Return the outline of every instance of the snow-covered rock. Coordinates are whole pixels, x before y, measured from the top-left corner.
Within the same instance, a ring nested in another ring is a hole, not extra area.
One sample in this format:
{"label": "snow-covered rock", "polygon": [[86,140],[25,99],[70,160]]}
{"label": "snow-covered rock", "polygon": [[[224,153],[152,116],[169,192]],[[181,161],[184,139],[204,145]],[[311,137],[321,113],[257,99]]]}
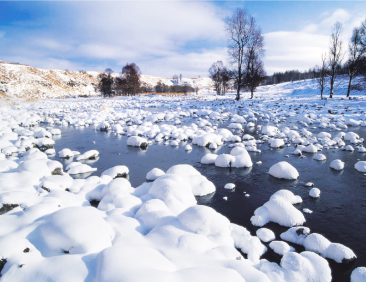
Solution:
{"label": "snow-covered rock", "polygon": [[277,163],[270,168],[269,173],[271,175],[276,178],[292,180],[297,179],[299,176],[299,174],[297,170],[292,165],[287,162],[283,161]]}

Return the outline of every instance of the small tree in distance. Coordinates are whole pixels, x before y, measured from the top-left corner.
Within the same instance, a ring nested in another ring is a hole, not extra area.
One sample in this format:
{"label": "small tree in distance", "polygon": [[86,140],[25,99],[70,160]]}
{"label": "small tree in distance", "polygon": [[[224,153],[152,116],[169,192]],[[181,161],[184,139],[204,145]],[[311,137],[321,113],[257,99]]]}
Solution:
{"label": "small tree in distance", "polygon": [[228,72],[222,61],[218,61],[214,63],[213,63],[209,69],[209,76],[212,80],[214,85],[214,88],[218,96],[225,93],[227,83],[229,78],[228,76]]}
{"label": "small tree in distance", "polygon": [[141,86],[140,75],[141,73],[139,67],[134,63],[128,64],[127,62],[126,66],[123,67],[121,77],[117,79],[117,88],[122,91],[123,95],[135,95],[141,91]]}
{"label": "small tree in distance", "polygon": [[326,57],[326,53],[323,53],[321,56],[322,63],[320,67],[318,66],[315,67],[315,74],[317,83],[320,89],[321,99],[323,99],[323,94],[326,83],[326,79],[328,75],[328,69]]}
{"label": "small tree in distance", "polygon": [[344,56],[344,52],[342,51],[342,47],[343,43],[341,37],[342,30],[343,30],[341,22],[337,22],[333,27],[331,36],[330,47],[328,57],[329,55],[328,63],[329,67],[330,83],[330,98],[333,98],[334,88],[334,84],[337,77],[337,73],[339,66],[340,65],[342,61]]}
{"label": "small tree in distance", "polygon": [[109,97],[111,96],[113,87],[114,81],[113,77],[110,75],[114,72],[109,68],[108,67],[105,71],[105,73],[100,74],[98,77],[99,81],[98,88],[104,97],[108,96]]}

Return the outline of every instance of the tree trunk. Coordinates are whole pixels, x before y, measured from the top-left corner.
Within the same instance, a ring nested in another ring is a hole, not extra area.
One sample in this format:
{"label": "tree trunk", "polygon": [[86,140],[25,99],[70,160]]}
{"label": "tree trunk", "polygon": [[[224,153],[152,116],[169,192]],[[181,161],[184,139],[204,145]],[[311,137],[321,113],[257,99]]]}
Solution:
{"label": "tree trunk", "polygon": [[329,98],[333,98],[333,89],[334,79],[332,76],[330,84],[330,94]]}
{"label": "tree trunk", "polygon": [[254,97],[254,92],[252,88],[251,90],[251,99],[255,98]]}
{"label": "tree trunk", "polygon": [[237,90],[237,94],[235,100],[238,101],[240,100],[240,88],[238,85]]}
{"label": "tree trunk", "polygon": [[347,93],[346,97],[349,97],[350,96],[352,81],[352,75],[350,75],[349,80],[348,86]]}

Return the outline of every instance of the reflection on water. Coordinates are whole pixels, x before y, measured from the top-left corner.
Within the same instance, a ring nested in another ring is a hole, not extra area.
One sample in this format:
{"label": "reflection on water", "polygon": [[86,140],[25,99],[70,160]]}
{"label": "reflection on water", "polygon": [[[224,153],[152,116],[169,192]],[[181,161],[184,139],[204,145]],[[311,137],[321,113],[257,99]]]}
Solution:
{"label": "reflection on water", "polygon": [[[299,209],[308,208],[314,213],[304,215],[307,221],[306,225],[314,232],[322,234],[333,242],[341,243],[351,248],[359,258],[353,264],[345,266],[329,261],[332,268],[333,281],[349,281],[351,271],[356,267],[366,265],[366,247],[363,243],[366,232],[366,225],[364,221],[366,217],[366,177],[353,168],[358,159],[365,160],[366,155],[355,152],[351,153],[337,149],[323,149],[322,153],[328,158],[324,161],[313,160],[313,154],[304,153],[305,159],[291,154],[294,150],[293,146],[280,149],[270,149],[267,144],[257,144],[262,153],[249,152],[253,162],[253,168],[238,169],[220,168],[210,165],[202,165],[200,161],[203,155],[209,152],[218,154],[229,153],[231,149],[228,145],[221,146],[215,151],[193,145],[193,150],[188,152],[183,148],[191,142],[181,142],[177,147],[163,145],[165,142],[155,143],[144,150],[126,145],[127,137],[95,131],[90,128],[86,128],[82,130],[71,127],[62,128],[62,138],[56,142],[55,147],[57,152],[64,148],[69,148],[83,153],[88,150],[95,149],[100,152],[100,158],[89,164],[99,169],[91,175],[99,175],[105,170],[116,165],[125,165],[130,169],[129,180],[134,188],[144,182],[147,172],[156,167],[165,171],[173,165],[178,164],[191,164],[216,185],[217,191],[204,197],[197,197],[198,203],[210,206],[230,219],[231,222],[244,226],[254,235],[258,228],[253,226],[250,221],[255,209],[264,204],[273,193],[281,189],[287,189],[302,197],[303,202],[295,207]],[[278,161],[287,161],[299,170],[300,178],[294,181],[289,181],[277,179],[268,174],[269,168]],[[311,180],[321,191],[320,199],[314,199],[309,197],[310,188],[303,185]],[[340,171],[333,170],[328,166],[333,159],[340,159],[346,163],[344,170]],[[274,231],[278,240],[279,235],[288,229],[275,224],[271,223],[265,226]],[[269,250],[264,257],[272,261],[279,262],[281,257]],[[366,128],[350,128],[363,138],[366,138]],[[253,128],[244,128],[244,134],[248,133],[258,138]],[[226,183],[234,183],[237,187],[233,190],[223,189]],[[73,160],[59,159],[57,154],[51,159],[56,159],[66,165]],[[325,129],[310,129],[315,135]],[[292,245],[300,252],[304,249],[300,246]],[[256,164],[259,160],[263,164]],[[245,193],[251,195],[246,198]],[[227,201],[222,198],[227,196]]]}

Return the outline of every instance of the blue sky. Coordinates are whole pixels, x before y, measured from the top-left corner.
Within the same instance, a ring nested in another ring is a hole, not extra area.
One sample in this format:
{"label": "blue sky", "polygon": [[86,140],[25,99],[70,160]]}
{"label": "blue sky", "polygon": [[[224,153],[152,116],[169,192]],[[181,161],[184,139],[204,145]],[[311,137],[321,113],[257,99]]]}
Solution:
{"label": "blue sky", "polygon": [[254,15],[265,37],[266,46],[265,67],[268,74],[289,69],[307,69],[319,63],[321,53],[327,50],[331,27],[337,20],[344,24],[344,51],[353,28],[366,18],[366,2],[336,1],[248,1],[244,2],[228,1],[223,2],[193,1],[152,1],[86,2],[55,2],[51,1],[35,2],[6,2],[0,1],[0,60],[23,63],[42,68],[52,68],[76,70],[89,70],[102,71],[109,66],[118,73],[127,62],[135,62],[144,74],[167,77],[180,73],[186,77],[208,76],[207,70],[214,61],[220,60],[227,62],[226,38],[223,21],[236,7],[246,7],[250,13]]}

